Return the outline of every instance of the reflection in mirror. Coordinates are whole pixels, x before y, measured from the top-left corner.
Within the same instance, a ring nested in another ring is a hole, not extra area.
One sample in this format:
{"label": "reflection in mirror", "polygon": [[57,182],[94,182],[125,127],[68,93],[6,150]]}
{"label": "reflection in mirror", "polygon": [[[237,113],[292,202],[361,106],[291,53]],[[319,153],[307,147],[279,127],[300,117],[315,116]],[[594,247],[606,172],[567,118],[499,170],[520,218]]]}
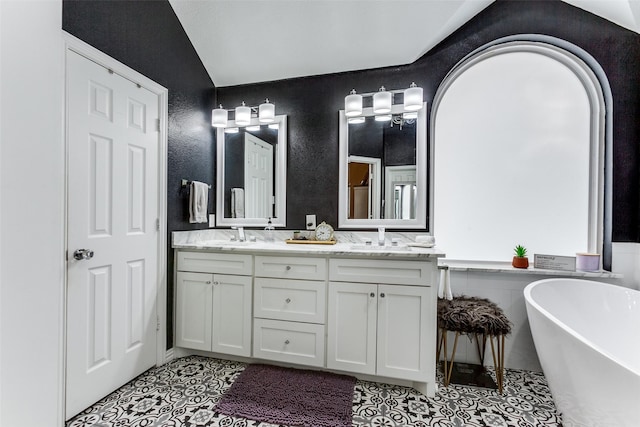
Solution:
{"label": "reflection in mirror", "polygon": [[426,204],[427,194],[426,175],[427,171],[426,152],[426,103],[416,119],[402,120],[402,106],[393,106],[394,121],[376,121],[370,108],[365,108],[363,114],[367,119],[362,123],[348,123],[343,111],[340,112],[340,178],[339,227],[370,228],[384,225],[391,228],[426,228]]}
{"label": "reflection in mirror", "polygon": [[264,226],[271,217],[273,226],[285,226],[286,216],[286,148],[287,144],[286,127],[286,116],[277,116],[275,123],[268,125],[259,125],[257,118],[252,119],[251,125],[244,128],[235,128],[235,123],[231,120],[226,129],[219,129],[217,135],[217,226]]}

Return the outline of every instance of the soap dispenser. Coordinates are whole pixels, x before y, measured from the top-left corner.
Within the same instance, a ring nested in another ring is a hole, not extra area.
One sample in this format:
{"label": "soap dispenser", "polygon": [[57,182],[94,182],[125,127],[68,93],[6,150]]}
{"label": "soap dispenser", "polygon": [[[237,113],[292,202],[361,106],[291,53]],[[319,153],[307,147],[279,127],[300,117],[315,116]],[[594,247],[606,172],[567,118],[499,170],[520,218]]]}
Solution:
{"label": "soap dispenser", "polygon": [[269,217],[268,220],[267,225],[264,230],[265,230],[265,241],[268,242],[273,242],[275,241],[274,234],[274,226],[273,226],[271,221],[271,217]]}

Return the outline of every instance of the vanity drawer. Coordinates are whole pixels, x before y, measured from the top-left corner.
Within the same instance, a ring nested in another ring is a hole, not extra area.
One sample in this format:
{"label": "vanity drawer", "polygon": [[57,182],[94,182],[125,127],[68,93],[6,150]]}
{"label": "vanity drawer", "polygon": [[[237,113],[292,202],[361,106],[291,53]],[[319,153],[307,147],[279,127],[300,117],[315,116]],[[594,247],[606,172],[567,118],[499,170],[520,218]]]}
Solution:
{"label": "vanity drawer", "polygon": [[178,251],[177,258],[177,270],[183,271],[243,275],[252,275],[253,271],[252,259],[252,255],[229,254],[202,252]]}
{"label": "vanity drawer", "polygon": [[329,259],[329,279],[333,281],[394,284],[428,286],[435,285],[432,283],[433,266],[431,261],[404,261],[373,259]]}
{"label": "vanity drawer", "polygon": [[256,278],[254,285],[255,289],[254,298],[254,317],[293,321],[298,321],[321,324],[325,322],[326,282],[296,280],[286,279]]}
{"label": "vanity drawer", "polygon": [[286,362],[312,366],[324,366],[325,345],[324,340],[324,325],[281,321],[255,318],[254,323],[253,356],[262,359]]}
{"label": "vanity drawer", "polygon": [[266,277],[290,279],[326,280],[326,259],[322,258],[304,257],[289,257],[267,256],[255,256],[255,275],[261,277]]}

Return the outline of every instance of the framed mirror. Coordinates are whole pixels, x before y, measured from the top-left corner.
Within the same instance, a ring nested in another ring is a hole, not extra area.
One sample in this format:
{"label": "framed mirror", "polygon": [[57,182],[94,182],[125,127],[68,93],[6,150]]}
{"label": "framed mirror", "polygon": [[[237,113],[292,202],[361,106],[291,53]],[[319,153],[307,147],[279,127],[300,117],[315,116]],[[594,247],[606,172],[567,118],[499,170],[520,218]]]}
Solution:
{"label": "framed mirror", "polygon": [[216,226],[266,226],[269,217],[274,226],[283,228],[286,224],[286,167],[287,145],[287,115],[276,116],[275,122],[268,125],[259,123],[257,118],[252,118],[249,127],[236,128],[235,121],[229,121],[227,128],[217,128],[217,177],[216,200]]}
{"label": "framed mirror", "polygon": [[402,119],[403,105],[394,105],[391,112],[393,119],[389,121],[376,121],[371,107],[363,109],[364,123],[348,123],[344,110],[340,110],[339,148],[340,152],[339,169],[339,203],[338,226],[342,228],[354,228],[358,229],[384,227],[394,229],[427,229],[427,204],[428,190],[427,185],[426,102],[418,112],[416,119]]}

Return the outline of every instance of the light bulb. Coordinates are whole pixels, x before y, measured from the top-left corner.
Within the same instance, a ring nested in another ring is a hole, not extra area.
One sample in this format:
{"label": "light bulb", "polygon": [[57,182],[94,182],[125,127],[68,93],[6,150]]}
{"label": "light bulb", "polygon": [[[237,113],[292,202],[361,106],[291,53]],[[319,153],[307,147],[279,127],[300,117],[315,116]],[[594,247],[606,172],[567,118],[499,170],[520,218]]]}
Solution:
{"label": "light bulb", "polygon": [[345,97],[345,116],[350,117],[357,116],[362,114],[362,96],[355,93],[357,92],[353,89],[348,96]]}
{"label": "light bulb", "polygon": [[251,111],[250,107],[245,106],[244,100],[241,106],[236,107],[235,112],[235,119],[236,125],[241,126],[246,126],[250,124],[251,118]]}
{"label": "light bulb", "polygon": [[267,98],[264,103],[260,104],[259,109],[259,123],[271,123],[275,121],[275,105],[269,102],[269,99]]}
{"label": "light bulb", "polygon": [[392,100],[392,94],[386,91],[385,87],[382,85],[378,92],[373,95],[373,110],[374,114],[385,114],[391,112]]}
{"label": "light bulb", "polygon": [[404,111],[417,111],[421,109],[423,105],[423,89],[415,84],[413,81],[409,88],[404,90]]}
{"label": "light bulb", "polygon": [[228,118],[228,111],[222,108],[222,105],[220,105],[219,108],[212,110],[212,126],[215,127],[226,127]]}

